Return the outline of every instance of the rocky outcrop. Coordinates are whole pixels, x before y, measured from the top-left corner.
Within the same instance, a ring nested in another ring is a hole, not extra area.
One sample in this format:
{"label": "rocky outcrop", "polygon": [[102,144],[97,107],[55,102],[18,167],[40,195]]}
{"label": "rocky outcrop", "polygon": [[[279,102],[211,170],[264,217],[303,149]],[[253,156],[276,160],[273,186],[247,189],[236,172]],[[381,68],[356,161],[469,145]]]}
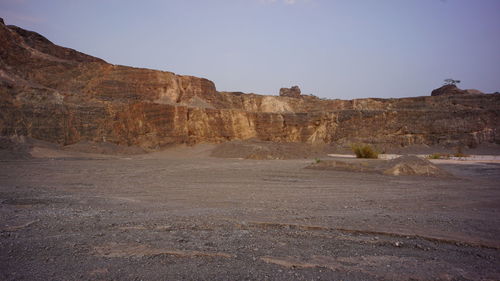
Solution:
{"label": "rocky outcrop", "polygon": [[301,91],[299,87],[297,86],[293,86],[290,88],[281,88],[279,94],[279,96],[286,97],[290,97],[297,98],[301,96]]}
{"label": "rocky outcrop", "polygon": [[103,60],[66,48],[55,45],[42,36],[30,31],[0,23],[0,136],[27,136],[56,143],[67,145],[82,141],[107,142],[123,145],[133,145],[151,149],[175,143],[222,142],[232,140],[258,139],[263,141],[348,144],[352,142],[361,142],[399,146],[418,144],[464,145],[473,146],[483,142],[500,143],[500,95],[442,95],[425,97],[393,99],[322,100],[313,96],[301,95],[299,99],[286,96],[270,96],[232,92],[218,92],[213,82],[206,79],[160,71],[108,64]]}
{"label": "rocky outcrop", "polygon": [[455,95],[474,94],[478,94],[477,90],[465,90],[459,89],[456,85],[452,84],[448,84],[436,89],[431,92],[431,96],[436,96],[451,95]]}

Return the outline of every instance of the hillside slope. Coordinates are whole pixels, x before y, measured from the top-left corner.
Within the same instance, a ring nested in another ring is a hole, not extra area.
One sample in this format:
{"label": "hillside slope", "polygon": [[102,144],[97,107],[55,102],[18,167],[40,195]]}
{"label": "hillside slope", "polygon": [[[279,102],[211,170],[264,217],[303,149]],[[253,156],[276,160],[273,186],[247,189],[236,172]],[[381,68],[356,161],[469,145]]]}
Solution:
{"label": "hillside slope", "polygon": [[93,141],[106,141],[118,144],[155,148],[178,143],[222,142],[231,140],[254,139],[281,142],[298,142],[347,144],[353,142],[362,142],[400,146],[416,144],[438,145],[465,145],[473,147],[481,143],[500,143],[500,94],[475,94],[445,95],[395,99],[323,100],[312,96],[290,97],[270,96],[232,92],[218,92],[213,82],[206,79],[160,71],[108,64],[102,60],[73,50],[55,45],[39,34],[14,26],[5,25],[2,20],[0,24],[0,136],[22,135],[66,145],[84,140]]}

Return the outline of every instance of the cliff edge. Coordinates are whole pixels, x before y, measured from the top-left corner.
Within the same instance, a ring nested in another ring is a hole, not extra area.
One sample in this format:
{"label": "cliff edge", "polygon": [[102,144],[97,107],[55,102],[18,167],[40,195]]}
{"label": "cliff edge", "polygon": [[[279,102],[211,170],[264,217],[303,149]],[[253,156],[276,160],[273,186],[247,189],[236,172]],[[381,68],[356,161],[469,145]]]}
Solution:
{"label": "cliff edge", "polygon": [[71,49],[58,46],[39,34],[14,26],[5,25],[2,20],[0,24],[0,136],[26,136],[59,144],[68,145],[83,141],[103,141],[124,145],[134,145],[150,149],[181,143],[221,142],[235,140],[255,139],[263,141],[348,144],[354,142],[406,146],[414,144],[464,145],[472,147],[482,143],[500,143],[500,94],[486,94],[437,95],[412,98],[390,99],[322,100],[313,96],[301,95],[295,90],[281,96],[271,96],[233,92],[218,92],[213,82],[203,78],[180,75],[169,72],[115,65]]}

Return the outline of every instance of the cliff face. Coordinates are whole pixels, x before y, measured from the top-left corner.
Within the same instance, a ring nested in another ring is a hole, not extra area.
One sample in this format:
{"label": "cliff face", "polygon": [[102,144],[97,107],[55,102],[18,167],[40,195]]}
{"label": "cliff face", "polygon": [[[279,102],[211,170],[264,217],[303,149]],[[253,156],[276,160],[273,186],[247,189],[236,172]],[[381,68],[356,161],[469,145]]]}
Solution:
{"label": "cliff face", "polygon": [[310,96],[290,97],[267,96],[234,92],[217,92],[213,82],[201,78],[177,75],[173,73],[108,64],[100,59],[55,45],[41,35],[13,26],[7,26],[0,22],[0,135],[22,135],[62,144],[71,144],[82,140],[105,141],[148,148],[155,148],[174,143],[220,142],[229,140],[254,138],[280,142],[334,143],[344,144],[355,142],[380,143],[401,146],[413,144],[459,144],[473,146],[485,142],[500,143],[500,94],[481,95],[467,94],[394,99],[323,100]]}

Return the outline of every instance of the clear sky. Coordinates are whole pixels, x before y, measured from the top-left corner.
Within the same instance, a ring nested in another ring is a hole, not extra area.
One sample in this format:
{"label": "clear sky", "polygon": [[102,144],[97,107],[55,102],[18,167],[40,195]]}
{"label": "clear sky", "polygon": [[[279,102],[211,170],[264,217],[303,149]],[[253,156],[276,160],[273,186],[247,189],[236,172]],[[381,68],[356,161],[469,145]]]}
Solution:
{"label": "clear sky", "polygon": [[6,22],[41,33],[54,43],[102,58],[110,63],[163,70],[207,78],[215,82],[218,90],[252,92],[262,94],[277,94],[281,87],[299,85],[303,92],[326,98],[399,97],[429,95],[431,90],[440,86],[445,78],[462,79],[461,88],[475,88],[485,92],[500,91],[500,0],[141,0],[0,0],[0,15]]}

